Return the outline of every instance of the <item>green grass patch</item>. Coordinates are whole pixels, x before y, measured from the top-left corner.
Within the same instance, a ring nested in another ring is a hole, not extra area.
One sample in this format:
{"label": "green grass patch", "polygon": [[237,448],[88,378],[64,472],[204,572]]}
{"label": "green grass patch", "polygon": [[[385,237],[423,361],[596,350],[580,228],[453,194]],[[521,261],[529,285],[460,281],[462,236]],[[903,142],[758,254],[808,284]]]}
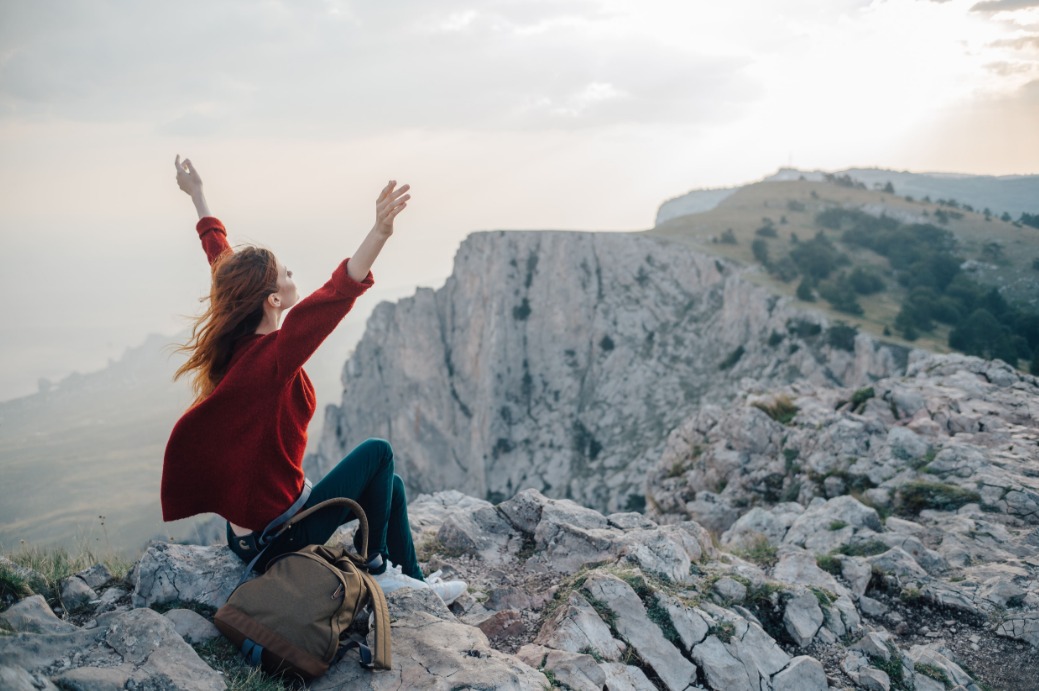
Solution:
{"label": "green grass patch", "polygon": [[750,547],[736,552],[737,555],[760,566],[768,568],[773,566],[778,562],[777,551],[777,547],[773,545],[763,536],[758,536]]}
{"label": "green grass patch", "polygon": [[605,659],[599,651],[595,649],[590,646],[586,646],[579,649],[578,654],[585,654],[591,656],[597,663],[601,663],[605,661]]}
{"label": "green grass patch", "polygon": [[932,510],[953,511],[969,503],[980,502],[981,498],[977,492],[967,490],[955,485],[923,481],[914,481],[900,488],[898,494],[898,507],[904,513],[915,516],[924,510]]}
{"label": "green grass patch", "polygon": [[911,460],[910,465],[913,469],[918,470],[923,469],[923,472],[933,472],[926,468],[935,458],[938,452],[935,447],[931,446],[923,457]]}
{"label": "green grass patch", "polygon": [[943,670],[937,666],[926,663],[914,663],[914,671],[922,675],[930,678],[943,684],[947,689],[953,685],[951,681]]}
{"label": "green grass patch", "polygon": [[821,608],[824,609],[828,608],[832,603],[836,601],[837,597],[834,593],[819,587],[812,586],[810,589],[815,596]]}
{"label": "green grass patch", "polygon": [[828,526],[828,531],[838,531],[848,526],[847,522],[840,520],[833,520]]}
{"label": "green grass patch", "polygon": [[892,691],[913,691],[914,687],[911,679],[907,680],[904,674],[904,670],[901,659],[901,655],[898,651],[892,644],[888,643],[887,646],[890,652],[889,660],[885,660],[881,657],[877,656],[869,656],[872,666],[884,672],[888,675],[890,682]]}
{"label": "green grass patch", "polygon": [[41,589],[46,585],[41,581],[34,586],[32,578],[24,576],[5,564],[0,564],[0,606],[6,603],[16,601],[34,594],[37,588]]}
{"label": "green grass patch", "polygon": [[783,618],[785,610],[785,602],[789,597],[782,584],[767,582],[749,586],[747,595],[744,602],[745,606],[759,621],[762,627],[768,635],[781,644],[793,644],[794,642],[786,630]]}
{"label": "green grass patch", "polygon": [[665,638],[674,645],[679,645],[681,640],[676,628],[665,606],[661,604],[656,594],[656,590],[651,586],[644,576],[636,572],[621,573],[621,578],[630,585],[639,597],[646,609],[648,618],[659,627]]}
{"label": "green grass patch", "polygon": [[884,553],[890,549],[886,544],[878,540],[867,541],[843,545],[837,549],[837,553],[847,556],[856,556],[860,557],[871,556]]}
{"label": "green grass patch", "polygon": [[47,597],[53,597],[60,591],[59,584],[63,580],[100,562],[108,569],[116,580],[124,579],[134,563],[113,553],[98,555],[87,548],[74,553],[63,547],[50,547],[46,548],[24,545],[19,550],[6,555],[13,563],[31,570],[35,575],[26,580],[9,569],[0,568],[0,584],[0,588],[15,587],[28,587],[34,593],[41,594]]}
{"label": "green grass patch", "polygon": [[841,575],[842,572],[841,561],[830,553],[825,555],[816,555],[816,562],[818,567],[823,570],[832,575]]}
{"label": "green grass patch", "polygon": [[289,680],[269,675],[260,669],[249,666],[242,658],[239,652],[228,640],[221,636],[193,647],[203,661],[216,670],[222,673],[230,691],[285,691],[302,687]]}

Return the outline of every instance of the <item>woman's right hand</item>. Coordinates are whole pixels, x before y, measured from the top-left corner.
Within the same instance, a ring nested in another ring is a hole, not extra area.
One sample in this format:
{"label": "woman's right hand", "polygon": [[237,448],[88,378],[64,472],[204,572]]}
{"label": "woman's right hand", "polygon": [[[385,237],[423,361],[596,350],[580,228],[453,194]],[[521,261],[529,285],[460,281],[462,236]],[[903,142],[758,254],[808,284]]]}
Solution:
{"label": "woman's right hand", "polygon": [[396,180],[391,180],[383,189],[376,201],[376,219],[374,230],[386,236],[392,235],[394,219],[405,208],[410,197],[407,193],[410,189],[410,185],[406,184],[396,190]]}

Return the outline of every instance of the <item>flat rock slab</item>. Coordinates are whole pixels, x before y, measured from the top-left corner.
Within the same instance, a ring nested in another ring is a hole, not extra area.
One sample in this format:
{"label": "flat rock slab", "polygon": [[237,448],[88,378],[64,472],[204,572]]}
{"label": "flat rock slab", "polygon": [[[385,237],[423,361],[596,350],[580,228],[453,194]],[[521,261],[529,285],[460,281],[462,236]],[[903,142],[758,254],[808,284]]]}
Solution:
{"label": "flat rock slab", "polygon": [[138,688],[175,689],[187,691],[217,691],[225,688],[223,677],[203,662],[196,653],[177,633],[170,621],[158,613],[148,609],[139,609],[128,612],[108,614],[98,618],[98,626],[90,630],[80,629],[64,633],[23,633],[0,637],[0,658],[7,664],[37,676],[49,678],[66,688],[123,688],[131,684]]}
{"label": "flat rock slab", "polygon": [[192,603],[218,608],[224,604],[244,572],[245,564],[225,546],[205,547],[164,543],[157,542],[150,545],[136,567],[134,574],[133,606],[137,608],[176,602]]}
{"label": "flat rock slab", "polygon": [[435,691],[468,688],[519,690],[548,688],[550,684],[545,676],[512,656],[492,650],[486,636],[477,628],[457,621],[432,591],[424,589],[401,589],[387,596],[392,620],[392,666],[390,670],[373,672],[359,666],[356,656],[349,653],[323,677],[315,681],[311,687],[315,691],[339,689],[377,690],[426,689]]}

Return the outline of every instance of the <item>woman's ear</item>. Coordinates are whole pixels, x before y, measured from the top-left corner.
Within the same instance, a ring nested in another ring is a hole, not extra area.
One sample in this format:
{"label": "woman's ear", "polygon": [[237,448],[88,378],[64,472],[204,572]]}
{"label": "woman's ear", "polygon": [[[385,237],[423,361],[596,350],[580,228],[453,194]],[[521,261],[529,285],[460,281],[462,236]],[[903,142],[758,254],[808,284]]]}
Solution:
{"label": "woman's ear", "polygon": [[281,301],[280,297],[275,293],[271,293],[267,298],[268,303],[274,308],[276,309],[280,307]]}

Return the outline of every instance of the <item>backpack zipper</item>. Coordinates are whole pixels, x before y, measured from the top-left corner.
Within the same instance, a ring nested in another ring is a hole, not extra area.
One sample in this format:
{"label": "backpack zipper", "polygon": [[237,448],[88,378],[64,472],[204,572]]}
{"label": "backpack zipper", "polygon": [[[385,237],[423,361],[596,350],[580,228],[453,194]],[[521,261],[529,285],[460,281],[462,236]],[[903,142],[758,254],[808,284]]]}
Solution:
{"label": "backpack zipper", "polygon": [[341,582],[335,591],[331,596],[330,599],[338,599],[342,594],[344,590],[344,586]]}

